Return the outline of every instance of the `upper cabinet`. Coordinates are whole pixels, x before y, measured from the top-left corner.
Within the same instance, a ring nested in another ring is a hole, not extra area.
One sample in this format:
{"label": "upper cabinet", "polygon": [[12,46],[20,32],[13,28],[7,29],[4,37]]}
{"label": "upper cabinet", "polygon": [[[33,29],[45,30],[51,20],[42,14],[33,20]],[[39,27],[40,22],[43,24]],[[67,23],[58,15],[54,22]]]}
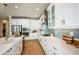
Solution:
{"label": "upper cabinet", "polygon": [[79,16],[78,18],[79,10],[78,12],[79,8],[79,4],[75,3],[53,3],[52,5],[51,3],[47,9],[48,15],[48,28],[60,28],[64,27],[62,28],[68,27],[66,28],[70,27],[73,28],[71,27],[75,27],[79,25],[78,22]]}
{"label": "upper cabinet", "polygon": [[50,29],[54,27],[55,25],[55,5],[53,5],[51,6],[50,4],[47,10],[48,14],[48,28]]}
{"label": "upper cabinet", "polygon": [[45,17],[44,13],[40,18],[39,20],[40,24],[41,34],[45,34],[46,26]]}
{"label": "upper cabinet", "polygon": [[61,26],[59,27],[68,26],[75,26],[76,22],[75,19],[76,21],[76,15],[75,4],[71,3],[56,3],[55,6],[55,19],[56,27]]}
{"label": "upper cabinet", "polygon": [[48,34],[47,28],[48,30],[47,26],[48,28],[48,14],[46,9],[45,9],[42,15],[39,20],[41,26],[40,30],[41,28],[41,33],[44,34]]}
{"label": "upper cabinet", "polygon": [[79,3],[76,3],[76,9],[75,7],[76,11],[76,23],[78,27],[79,25]]}

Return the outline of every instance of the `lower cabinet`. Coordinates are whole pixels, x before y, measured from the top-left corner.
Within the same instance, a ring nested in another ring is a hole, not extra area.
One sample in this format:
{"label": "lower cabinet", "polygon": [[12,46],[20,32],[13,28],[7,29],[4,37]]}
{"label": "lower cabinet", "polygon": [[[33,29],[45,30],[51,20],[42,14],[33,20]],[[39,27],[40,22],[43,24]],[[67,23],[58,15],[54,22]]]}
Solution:
{"label": "lower cabinet", "polygon": [[16,54],[19,55],[21,54],[22,50],[22,41],[19,41],[16,48]]}
{"label": "lower cabinet", "polygon": [[29,37],[32,39],[38,39],[38,33],[29,33]]}
{"label": "lower cabinet", "polygon": [[16,45],[13,45],[10,49],[5,52],[4,55],[16,55]]}
{"label": "lower cabinet", "polygon": [[48,55],[57,55],[56,51],[58,50],[54,47],[53,46],[49,41],[48,39],[41,39],[39,40],[41,45],[43,49],[47,56]]}
{"label": "lower cabinet", "polygon": [[19,41],[19,42],[15,44],[8,50],[3,54],[5,55],[20,55],[22,51],[22,40]]}

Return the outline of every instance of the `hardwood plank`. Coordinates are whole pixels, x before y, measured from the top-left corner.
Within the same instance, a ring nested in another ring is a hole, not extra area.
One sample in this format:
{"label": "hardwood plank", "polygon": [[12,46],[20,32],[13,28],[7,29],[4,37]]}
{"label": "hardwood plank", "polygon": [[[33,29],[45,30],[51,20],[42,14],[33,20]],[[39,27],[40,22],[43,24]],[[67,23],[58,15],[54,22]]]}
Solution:
{"label": "hardwood plank", "polygon": [[24,49],[22,53],[22,55],[45,55],[45,53],[42,48],[38,40],[26,40],[24,44]]}

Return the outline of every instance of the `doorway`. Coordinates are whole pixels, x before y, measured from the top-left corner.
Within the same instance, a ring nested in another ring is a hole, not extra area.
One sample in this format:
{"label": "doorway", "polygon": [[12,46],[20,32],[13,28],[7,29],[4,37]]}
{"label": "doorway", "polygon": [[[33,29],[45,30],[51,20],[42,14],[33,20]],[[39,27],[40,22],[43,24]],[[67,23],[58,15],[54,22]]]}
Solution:
{"label": "doorway", "polygon": [[3,23],[3,37],[7,36],[6,35],[6,23]]}

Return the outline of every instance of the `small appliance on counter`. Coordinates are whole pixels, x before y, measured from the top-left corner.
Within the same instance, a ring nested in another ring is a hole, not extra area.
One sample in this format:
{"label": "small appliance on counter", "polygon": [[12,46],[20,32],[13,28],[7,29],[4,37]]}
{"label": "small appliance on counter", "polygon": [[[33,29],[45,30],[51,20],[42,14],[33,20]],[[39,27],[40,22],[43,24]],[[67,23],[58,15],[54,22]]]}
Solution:
{"label": "small appliance on counter", "polygon": [[73,43],[74,47],[79,48],[79,39],[74,38],[76,39],[73,40]]}
{"label": "small appliance on counter", "polygon": [[70,44],[74,43],[73,42],[74,37],[70,35],[63,35],[63,40],[67,41],[66,42],[66,43]]}

